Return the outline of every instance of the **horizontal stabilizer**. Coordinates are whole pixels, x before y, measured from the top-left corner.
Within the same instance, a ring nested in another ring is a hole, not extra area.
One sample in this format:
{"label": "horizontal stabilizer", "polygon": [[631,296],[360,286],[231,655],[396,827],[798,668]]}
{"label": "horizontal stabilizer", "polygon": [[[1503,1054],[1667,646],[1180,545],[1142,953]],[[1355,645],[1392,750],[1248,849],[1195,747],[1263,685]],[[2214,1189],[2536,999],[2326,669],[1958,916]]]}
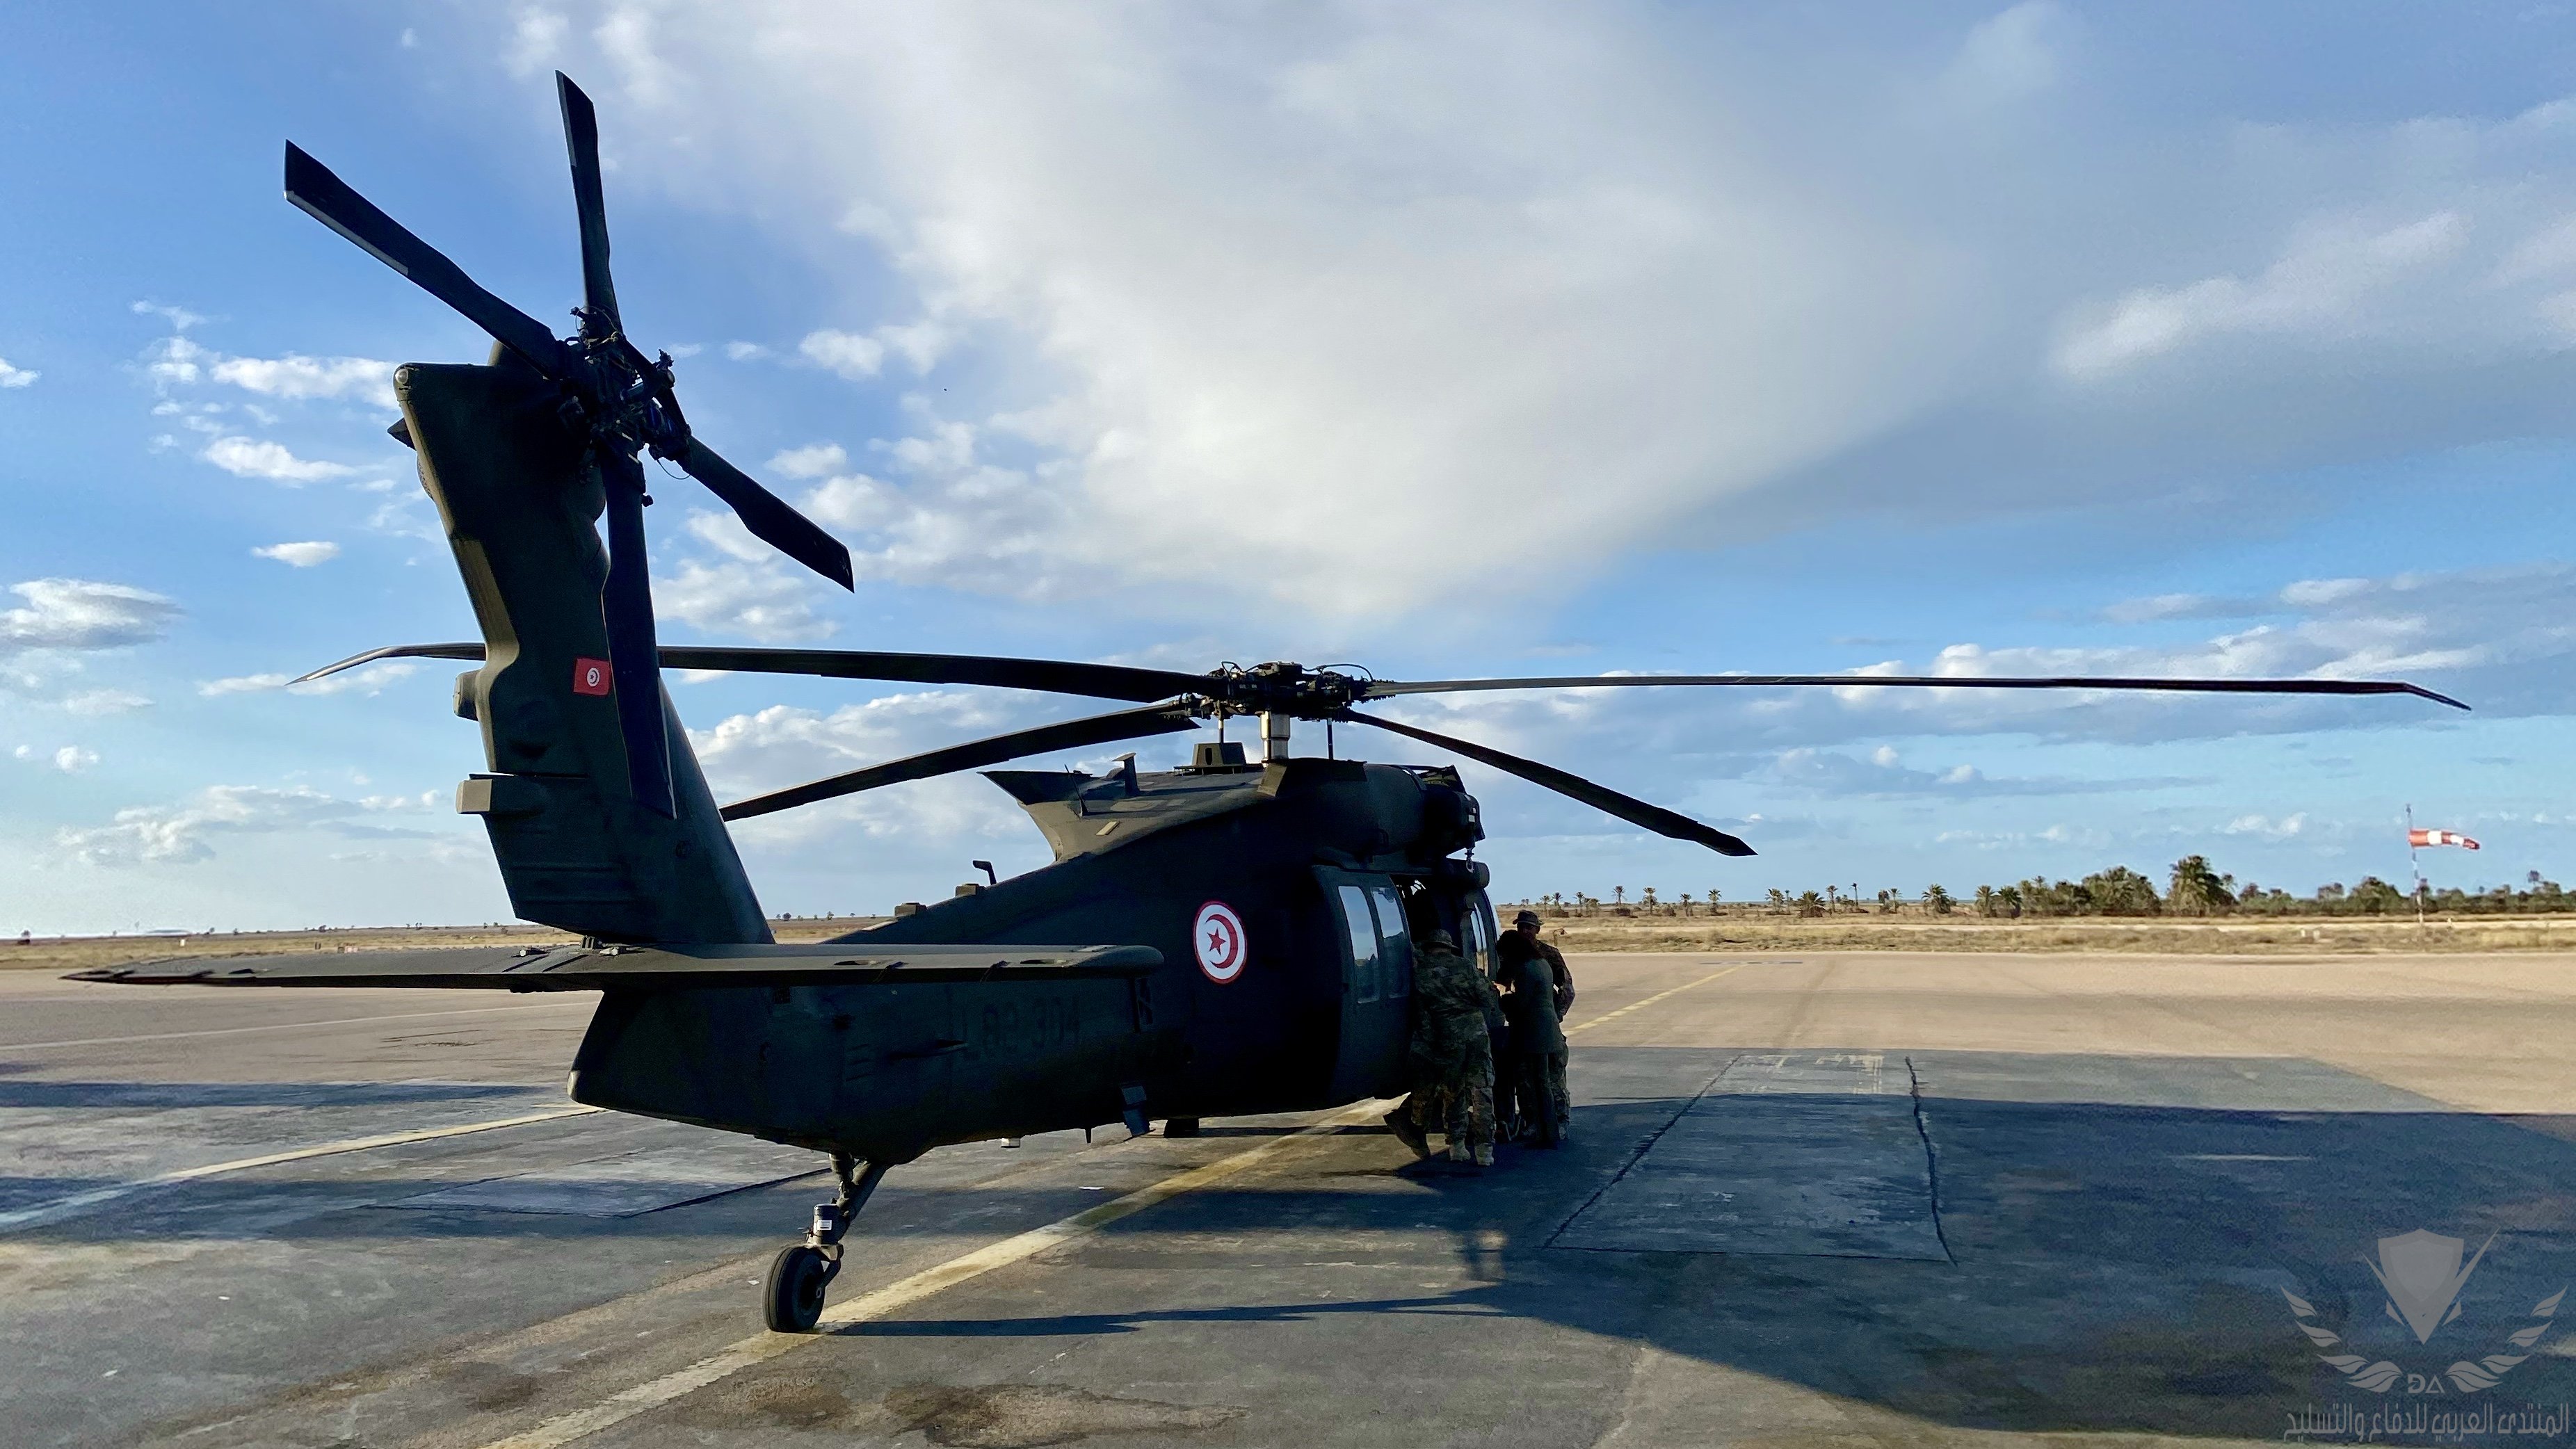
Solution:
{"label": "horizontal stabilizer", "polygon": [[475,988],[532,991],[665,989],[777,985],[881,985],[1142,975],[1161,965],[1161,953],[1151,947],[1110,945],[1075,947],[912,943],[875,949],[854,942],[789,945],[740,944],[534,948],[462,948],[184,957],[70,973],[68,980],[125,984],[439,988]]}

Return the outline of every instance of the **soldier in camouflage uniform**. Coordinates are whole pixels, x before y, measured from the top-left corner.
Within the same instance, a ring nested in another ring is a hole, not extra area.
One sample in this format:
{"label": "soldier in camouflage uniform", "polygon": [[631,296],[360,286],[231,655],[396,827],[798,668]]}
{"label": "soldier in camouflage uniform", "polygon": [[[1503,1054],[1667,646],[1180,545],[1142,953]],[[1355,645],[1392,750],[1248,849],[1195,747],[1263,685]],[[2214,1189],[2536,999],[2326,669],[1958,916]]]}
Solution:
{"label": "soldier in camouflage uniform", "polygon": [[1510,957],[1501,971],[1506,992],[1501,1001],[1509,1026],[1512,1076],[1501,1088],[1514,1099],[1514,1111],[1524,1138],[1543,1148],[1560,1147],[1570,1120],[1570,1101],[1566,1081],[1567,1043],[1559,1018],[1557,982],[1546,958],[1531,950]]}
{"label": "soldier in camouflage uniform", "polygon": [[1457,949],[1454,938],[1447,931],[1435,931],[1416,956],[1412,1002],[1410,1057],[1415,1086],[1405,1103],[1385,1117],[1386,1125],[1421,1157],[1429,1157],[1427,1133],[1438,1129],[1446,1134],[1448,1161],[1482,1167],[1493,1163],[1494,1115],[1494,1067],[1486,1017],[1501,1008],[1493,987]]}

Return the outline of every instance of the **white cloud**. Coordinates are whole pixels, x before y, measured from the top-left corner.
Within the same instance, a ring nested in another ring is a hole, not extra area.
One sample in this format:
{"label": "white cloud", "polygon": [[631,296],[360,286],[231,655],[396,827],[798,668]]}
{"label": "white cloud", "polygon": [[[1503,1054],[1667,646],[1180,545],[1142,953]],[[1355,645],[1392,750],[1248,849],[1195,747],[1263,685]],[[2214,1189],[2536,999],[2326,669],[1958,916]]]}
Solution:
{"label": "white cloud", "polygon": [[2389,319],[2373,310],[2372,303],[2418,274],[2458,256],[2469,237],[2467,220],[2447,210],[2390,229],[2361,233],[2338,229],[2303,238],[2252,282],[2221,275],[2169,290],[2139,290],[2122,297],[2106,317],[2074,329],[2058,348],[2052,361],[2061,374],[2084,381],[2229,333],[2307,334],[2327,339],[2343,338]]}
{"label": "white cloud", "polygon": [[[291,685],[291,692],[300,695],[332,695],[355,692],[373,697],[387,686],[417,673],[420,666],[413,661],[382,661],[310,682]],[[205,680],[198,685],[198,694],[208,698],[289,688],[293,677],[279,672]]]}
{"label": "white cloud", "polygon": [[2305,813],[2295,813],[2277,820],[2258,814],[2244,814],[2217,828],[2219,834],[2233,836],[2254,836],[2276,841],[2288,840],[2299,836],[2307,829],[2308,817]]}
{"label": "white cloud", "polygon": [[62,578],[48,578],[14,584],[9,588],[28,602],[0,613],[0,658],[34,649],[95,650],[145,643],[160,638],[180,613],[174,602],[160,595],[128,586]]}
{"label": "white cloud", "polygon": [[225,357],[213,363],[209,372],[213,380],[264,395],[293,400],[356,397],[388,409],[396,405],[392,390],[393,363],[360,357],[319,358],[290,353],[280,358]]}
{"label": "white cloud", "polygon": [[[2349,455],[2357,424],[2395,453],[2477,436],[2565,435],[2547,355],[2576,342],[2576,279],[2538,239],[2576,214],[2576,172],[2551,117],[2245,123],[2205,95],[2157,84],[2174,56],[2083,45],[2077,18],[2048,4],[1872,35],[1754,24],[1721,7],[1484,5],[1166,14],[1078,7],[893,9],[856,28],[834,4],[786,0],[754,27],[709,0],[672,0],[629,24],[627,7],[582,10],[641,97],[620,128],[669,159],[663,185],[758,217],[851,286],[834,311],[921,321],[811,334],[805,358],[864,379],[973,348],[945,409],[1030,445],[999,455],[1057,529],[1035,558],[984,527],[978,493],[898,488],[920,536],[958,540],[950,584],[1043,595],[1173,585],[1162,597],[1272,599],[1361,619],[1482,595],[1495,569],[1538,564],[1563,587],[1641,545],[1746,536],[1870,509],[1970,517]],[[1441,547],[1474,516],[1514,519],[1481,549]],[[2335,346],[2332,367],[2250,352]]]}
{"label": "white cloud", "polygon": [[212,440],[199,456],[234,476],[266,478],[292,485],[349,475],[357,470],[343,464],[299,458],[281,443],[229,434]]}
{"label": "white cloud", "polygon": [[65,773],[77,773],[98,763],[100,756],[94,751],[81,747],[66,745],[53,752],[51,762],[54,768]]}
{"label": "white cloud", "polygon": [[[828,637],[838,626],[815,613],[816,586],[770,562],[767,545],[757,545],[760,563],[736,558],[712,565],[694,560],[684,561],[677,576],[654,579],[653,592],[657,610],[707,632],[743,636],[764,644],[808,641]],[[730,516],[700,515],[711,520],[701,536],[720,536],[721,523],[732,522]]]}
{"label": "white cloud", "polygon": [[726,343],[722,349],[724,354],[729,360],[740,362],[765,358],[772,355],[771,349],[759,344],[746,341],[737,340]]}
{"label": "white cloud", "polygon": [[503,55],[503,65],[512,76],[524,79],[555,65],[569,31],[569,20],[562,14],[532,6],[518,10],[510,41]]}
{"label": "white cloud", "polygon": [[41,373],[35,370],[13,366],[4,359],[0,359],[0,389],[16,389],[31,386],[40,378]]}
{"label": "white cloud", "polygon": [[206,316],[178,306],[154,303],[147,300],[139,300],[132,303],[130,309],[135,315],[160,316],[176,331],[183,332],[208,320]]}
{"label": "white cloud", "polygon": [[128,690],[112,689],[95,689],[68,695],[59,702],[66,712],[80,716],[102,716],[128,712],[150,706],[152,702],[148,697]]}
{"label": "white cloud", "polygon": [[285,563],[296,568],[309,568],[337,557],[342,550],[337,543],[328,541],[302,541],[255,547],[251,552],[255,556]]}
{"label": "white cloud", "polygon": [[223,678],[202,682],[198,686],[198,693],[204,697],[212,698],[241,693],[257,692],[282,688],[294,677],[283,673],[262,673],[253,675]]}
{"label": "white cloud", "polygon": [[848,465],[847,453],[839,444],[825,442],[782,451],[771,458],[768,466],[771,471],[793,478],[804,479],[820,478],[834,473]]}
{"label": "white cloud", "polygon": [[807,359],[854,381],[874,378],[881,369],[886,349],[884,343],[872,337],[824,328],[810,333],[800,342],[799,351]]}
{"label": "white cloud", "polygon": [[2049,89],[2061,78],[2064,35],[2072,26],[2072,18],[2051,0],[2026,0],[1976,25],[1969,32],[1944,78],[1944,88],[1957,98],[1974,103],[2018,100]]}
{"label": "white cloud", "polygon": [[337,835],[364,838],[421,837],[427,832],[358,823],[368,807],[301,786],[289,789],[219,784],[173,805],[132,807],[118,811],[109,825],[84,829],[66,828],[56,833],[55,844],[69,858],[91,865],[194,863],[213,857],[212,836],[313,829]]}

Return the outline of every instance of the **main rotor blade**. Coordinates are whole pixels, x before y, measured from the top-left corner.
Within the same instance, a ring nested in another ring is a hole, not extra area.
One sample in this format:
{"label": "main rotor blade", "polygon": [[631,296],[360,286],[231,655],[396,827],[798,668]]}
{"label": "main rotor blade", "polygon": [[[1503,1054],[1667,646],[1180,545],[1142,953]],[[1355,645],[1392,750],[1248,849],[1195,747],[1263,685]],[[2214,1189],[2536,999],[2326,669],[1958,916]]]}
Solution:
{"label": "main rotor blade", "polygon": [[1530,781],[1659,834],[1701,845],[1728,856],[1751,856],[1757,853],[1745,841],[1681,814],[1594,783],[1560,769],[1446,735],[1381,718],[1343,710],[1335,718],[1393,732],[1455,752]]}
{"label": "main rotor blade", "polygon": [[594,337],[618,336],[622,331],[610,271],[610,247],[605,217],[595,109],[586,94],[560,70],[555,75],[570,161],[580,230],[585,297],[584,335]]}
{"label": "main rotor blade", "polygon": [[[1208,690],[1214,683],[1206,676],[1173,671],[1067,661],[966,655],[695,646],[660,646],[659,655],[663,668],[800,675],[899,682],[1003,687],[1098,698],[1151,702]],[[326,665],[291,682],[304,683],[387,658],[482,659],[485,647],[478,642],[401,644],[372,650]]]}
{"label": "main rotor blade", "polygon": [[610,565],[601,598],[613,679],[614,701],[625,746],[632,790],[638,803],[667,817],[676,815],[646,553],[646,539],[642,513],[645,483],[640,465],[631,457],[611,453],[602,459]]}
{"label": "main rotor blade", "polygon": [[691,435],[677,454],[676,461],[732,509],[752,534],[845,588],[854,590],[854,576],[848,548]]}
{"label": "main rotor blade", "polygon": [[2471,707],[2452,697],[2407,682],[2312,679],[2232,679],[2137,677],[1868,676],[1864,675],[1726,675],[1588,676],[1369,682],[1362,698],[1471,691],[1616,687],[1856,687],[1869,686],[1990,689],[2092,689],[2182,692],[2347,695],[2411,695],[2465,711]]}
{"label": "main rotor blade", "polygon": [[1198,723],[1180,705],[1161,705],[1043,726],[931,752],[822,779],[724,806],[720,813],[729,822],[894,784],[951,773],[1032,755],[1195,729]]}
{"label": "main rotor blade", "polygon": [[289,141],[285,155],[285,194],[289,201],[461,313],[550,378],[559,378],[565,371],[561,345],[547,327],[479,286],[451,261],[380,210],[316,160]]}

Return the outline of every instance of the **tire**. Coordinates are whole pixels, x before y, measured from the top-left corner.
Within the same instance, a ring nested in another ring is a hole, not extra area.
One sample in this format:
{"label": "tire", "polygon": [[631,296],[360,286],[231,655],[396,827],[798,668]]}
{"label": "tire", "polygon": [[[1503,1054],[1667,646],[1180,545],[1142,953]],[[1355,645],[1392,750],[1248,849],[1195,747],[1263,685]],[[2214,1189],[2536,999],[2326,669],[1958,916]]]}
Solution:
{"label": "tire", "polygon": [[772,1262],[763,1297],[764,1321],[771,1332],[810,1333],[817,1327],[833,1268],[820,1251],[804,1244],[784,1248]]}

